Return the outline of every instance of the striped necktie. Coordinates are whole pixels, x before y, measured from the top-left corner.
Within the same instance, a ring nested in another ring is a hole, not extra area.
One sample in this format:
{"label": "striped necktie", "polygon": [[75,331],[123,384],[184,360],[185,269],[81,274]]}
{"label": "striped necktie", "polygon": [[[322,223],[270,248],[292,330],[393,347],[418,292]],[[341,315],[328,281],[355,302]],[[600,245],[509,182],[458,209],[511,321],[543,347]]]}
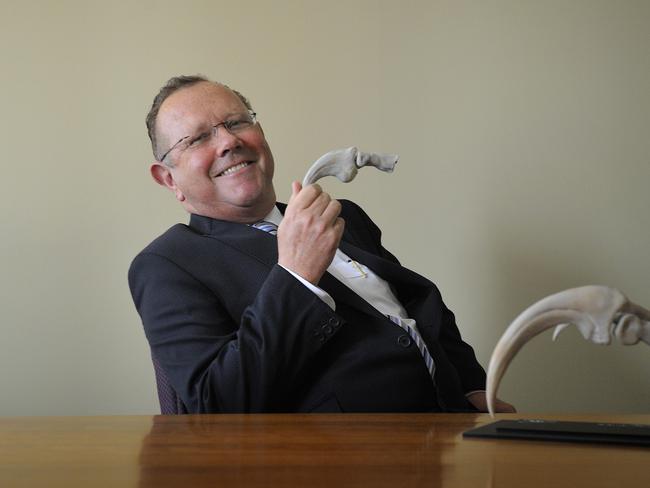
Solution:
{"label": "striped necktie", "polygon": [[260,221],[252,225],[252,227],[254,227],[269,233],[273,235],[277,235],[277,231],[278,227],[277,225],[271,222],[265,221]]}
{"label": "striped necktie", "polygon": [[425,364],[435,385],[435,362],[430,354],[426,345],[423,340],[415,330],[403,323],[401,318],[390,315],[386,315],[390,320],[401,328],[406,331],[418,348],[424,360]]}

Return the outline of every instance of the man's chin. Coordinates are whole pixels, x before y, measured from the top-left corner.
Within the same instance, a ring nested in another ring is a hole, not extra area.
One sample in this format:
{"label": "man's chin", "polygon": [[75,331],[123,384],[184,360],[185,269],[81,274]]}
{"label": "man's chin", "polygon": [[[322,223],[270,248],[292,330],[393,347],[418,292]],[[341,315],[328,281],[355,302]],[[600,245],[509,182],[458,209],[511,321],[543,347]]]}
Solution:
{"label": "man's chin", "polygon": [[247,195],[220,202],[214,205],[205,205],[199,214],[222,220],[251,223],[262,219],[270,213],[275,203],[275,195],[273,191],[272,193],[262,193],[255,195]]}
{"label": "man's chin", "polygon": [[260,187],[255,188],[248,191],[242,191],[233,198],[233,202],[238,206],[246,208],[252,208],[260,206],[264,207],[266,206],[275,204],[275,192],[272,186],[270,188]]}

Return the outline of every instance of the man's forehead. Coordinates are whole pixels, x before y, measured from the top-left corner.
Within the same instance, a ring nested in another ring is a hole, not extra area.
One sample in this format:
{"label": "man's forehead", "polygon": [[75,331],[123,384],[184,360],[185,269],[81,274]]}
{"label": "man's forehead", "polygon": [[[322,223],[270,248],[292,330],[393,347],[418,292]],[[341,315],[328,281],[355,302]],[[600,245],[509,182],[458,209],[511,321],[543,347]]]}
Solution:
{"label": "man's forehead", "polygon": [[180,89],[171,95],[165,100],[160,108],[159,115],[160,119],[190,121],[196,118],[204,118],[210,116],[220,116],[229,114],[233,111],[240,111],[246,108],[236,94],[226,87],[210,82],[202,82]]}
{"label": "man's forehead", "polygon": [[168,97],[161,106],[156,121],[156,129],[161,145],[173,145],[179,139],[197,130],[201,130],[207,126],[221,122],[223,118],[235,113],[246,112],[246,107],[236,94],[227,87],[210,82],[202,82],[180,89]]}

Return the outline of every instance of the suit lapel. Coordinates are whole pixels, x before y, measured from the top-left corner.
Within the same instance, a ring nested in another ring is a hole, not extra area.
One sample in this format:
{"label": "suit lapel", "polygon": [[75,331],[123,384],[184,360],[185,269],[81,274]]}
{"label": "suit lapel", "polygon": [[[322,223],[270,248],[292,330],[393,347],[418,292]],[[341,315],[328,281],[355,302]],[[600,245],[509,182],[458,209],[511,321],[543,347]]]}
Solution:
{"label": "suit lapel", "polygon": [[402,283],[414,286],[430,286],[430,281],[418,274],[398,264],[383,258],[345,241],[341,241],[340,249],[351,258],[365,265],[382,278],[388,282],[395,285]]}
{"label": "suit lapel", "polygon": [[191,215],[190,227],[199,232],[206,237],[214,239],[231,248],[245,254],[254,259],[265,264],[270,268],[277,263],[278,259],[277,240],[275,236],[271,235],[266,232],[248,225],[219,220],[195,215]]}

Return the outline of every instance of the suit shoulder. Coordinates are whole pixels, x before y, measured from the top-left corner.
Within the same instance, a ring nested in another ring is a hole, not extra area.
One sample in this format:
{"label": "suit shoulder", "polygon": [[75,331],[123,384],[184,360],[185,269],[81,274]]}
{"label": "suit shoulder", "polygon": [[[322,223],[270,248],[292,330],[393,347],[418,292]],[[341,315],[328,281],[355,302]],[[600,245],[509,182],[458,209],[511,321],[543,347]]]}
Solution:
{"label": "suit shoulder", "polygon": [[344,199],[338,199],[338,200],[341,204],[343,208],[348,209],[361,209],[361,207],[356,203],[350,200]]}
{"label": "suit shoulder", "polygon": [[371,229],[373,233],[379,232],[379,229],[370,217],[361,206],[354,202],[349,200],[342,199],[338,201],[341,203],[342,207],[340,216],[347,222],[351,222],[357,224],[362,224]]}
{"label": "suit shoulder", "polygon": [[363,209],[356,203],[350,200],[344,199],[338,199],[342,207],[341,212],[341,216],[344,218],[352,216],[362,217],[369,220],[369,217]]}
{"label": "suit shoulder", "polygon": [[178,223],[173,226],[156,238],[139,253],[138,256],[145,254],[156,254],[164,256],[167,256],[174,253],[178,246],[192,240],[199,238],[199,234],[188,226],[187,225]]}

